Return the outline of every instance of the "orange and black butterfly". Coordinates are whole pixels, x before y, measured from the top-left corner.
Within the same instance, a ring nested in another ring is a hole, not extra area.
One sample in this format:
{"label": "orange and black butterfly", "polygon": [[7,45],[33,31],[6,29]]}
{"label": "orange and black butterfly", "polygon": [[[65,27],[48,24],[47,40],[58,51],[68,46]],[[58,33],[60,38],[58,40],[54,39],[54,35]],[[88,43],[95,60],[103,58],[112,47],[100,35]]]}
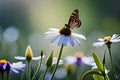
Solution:
{"label": "orange and black butterfly", "polygon": [[79,10],[77,9],[76,8],[72,14],[69,19],[68,24],[66,24],[64,25],[68,28],[73,28],[71,29],[75,28],[79,28],[81,25],[81,20],[79,18]]}

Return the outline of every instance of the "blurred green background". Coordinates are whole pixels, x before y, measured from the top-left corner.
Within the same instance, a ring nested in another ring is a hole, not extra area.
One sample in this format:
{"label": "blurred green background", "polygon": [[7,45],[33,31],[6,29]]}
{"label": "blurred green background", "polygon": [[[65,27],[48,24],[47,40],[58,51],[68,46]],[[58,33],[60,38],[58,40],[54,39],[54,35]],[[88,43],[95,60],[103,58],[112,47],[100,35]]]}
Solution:
{"label": "blurred green background", "polygon": [[[78,9],[79,11],[79,15],[82,22],[81,28],[77,28],[73,30],[74,32],[79,33],[85,35],[87,39],[86,41],[82,40],[80,40],[81,42],[81,46],[76,46],[72,47],[69,45],[65,47],[63,53],[62,58],[63,60],[65,56],[70,55],[74,55],[76,52],[81,51],[86,55],[91,55],[92,52],[96,52],[101,58],[102,59],[105,48],[106,50],[106,46],[99,48],[93,48],[92,45],[93,42],[96,42],[99,37],[103,37],[108,35],[119,34],[120,34],[120,0],[0,0],[0,59],[6,59],[10,61],[15,61],[13,56],[24,56],[25,52],[27,46],[30,45],[33,51],[34,55],[34,56],[38,56],[41,50],[43,50],[46,56],[50,53],[51,50],[55,50],[54,51],[56,57],[58,54],[59,48],[56,44],[56,43],[52,44],[49,42],[51,41],[46,39],[44,34],[48,29],[49,28],[58,28],[62,26],[67,23],[68,23],[69,18],[74,9]],[[116,67],[116,69],[119,76],[120,66],[119,60],[120,54],[119,48],[120,50],[120,44],[118,43],[119,44],[114,43],[112,46],[112,53]],[[109,54],[107,54],[106,57],[106,64],[109,70],[111,67],[110,61],[109,57]],[[112,73],[109,74],[112,75]]]}

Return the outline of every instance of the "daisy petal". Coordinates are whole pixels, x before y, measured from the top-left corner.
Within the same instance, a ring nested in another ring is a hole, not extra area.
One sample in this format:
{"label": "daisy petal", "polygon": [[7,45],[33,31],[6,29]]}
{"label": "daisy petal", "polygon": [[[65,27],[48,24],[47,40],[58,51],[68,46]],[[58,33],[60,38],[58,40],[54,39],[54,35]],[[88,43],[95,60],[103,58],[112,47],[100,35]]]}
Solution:
{"label": "daisy petal", "polygon": [[101,38],[100,38],[97,40],[103,42],[105,40]]}
{"label": "daisy petal", "polygon": [[18,56],[17,56],[13,58],[16,58],[14,59],[22,60],[26,60],[26,57]]}
{"label": "daisy petal", "polygon": [[91,63],[95,62],[94,61],[93,57],[83,57],[82,59],[83,63],[87,64],[88,65],[93,65]]}
{"label": "daisy petal", "polygon": [[49,28],[49,30],[54,31],[59,31],[59,29],[53,28]]}
{"label": "daisy petal", "polygon": [[74,46],[74,42],[72,37],[69,37],[69,41],[72,46]]}
{"label": "daisy petal", "polygon": [[120,35],[115,34],[112,36],[112,40],[118,37]]}
{"label": "daisy petal", "polygon": [[91,57],[83,57],[82,59],[83,63],[87,65],[92,66],[92,69],[97,69],[96,63],[94,61],[93,57],[89,56]]}
{"label": "daisy petal", "polygon": [[21,61],[19,62],[14,63],[10,66],[13,68],[20,70],[26,67],[26,64],[23,64]]}
{"label": "daisy petal", "polygon": [[13,68],[10,70],[13,71],[15,73],[19,73],[19,71]]}
{"label": "daisy petal", "polygon": [[74,64],[76,61],[77,60],[76,57],[71,56],[67,56],[65,59],[65,63],[68,64]]}
{"label": "daisy petal", "polygon": [[19,70],[23,70],[26,66],[26,64],[24,64],[21,62],[18,62],[11,64],[11,71],[16,72],[14,73],[19,73]]}
{"label": "daisy petal", "polygon": [[[41,59],[41,56],[37,56],[39,57],[32,57],[32,60],[40,60]],[[45,56],[42,57],[43,59],[44,57]]]}
{"label": "daisy petal", "polygon": [[95,42],[94,44],[93,42],[93,47],[100,47],[104,45],[106,43],[104,42]]}
{"label": "daisy petal", "polygon": [[74,42],[80,46],[80,41],[76,38],[73,37]]}
{"label": "daisy petal", "polygon": [[66,46],[69,39],[69,36],[66,36],[64,40],[64,44],[63,42],[64,46]]}
{"label": "daisy petal", "polygon": [[97,65],[96,66],[96,63],[94,67],[93,65],[91,69],[98,69]]}
{"label": "daisy petal", "polygon": [[46,35],[51,34],[55,34],[57,32],[53,31],[49,31],[45,33]]}
{"label": "daisy petal", "polygon": [[64,42],[65,36],[63,35],[61,35],[59,41],[58,42],[58,46],[62,45]]}
{"label": "daisy petal", "polygon": [[115,38],[111,39],[111,42],[119,42],[120,40],[120,36],[116,36]]}
{"label": "daisy petal", "polygon": [[51,43],[55,42],[60,36],[59,34],[58,36],[54,37],[51,41]]}
{"label": "daisy petal", "polygon": [[86,40],[86,37],[81,34],[73,33],[72,34],[73,36]]}
{"label": "daisy petal", "polygon": [[59,34],[60,33],[56,33],[52,34],[48,34],[44,37],[48,38],[54,36],[58,36]]}
{"label": "daisy petal", "polygon": [[120,39],[115,39],[113,40],[109,40],[112,42],[120,42]]}

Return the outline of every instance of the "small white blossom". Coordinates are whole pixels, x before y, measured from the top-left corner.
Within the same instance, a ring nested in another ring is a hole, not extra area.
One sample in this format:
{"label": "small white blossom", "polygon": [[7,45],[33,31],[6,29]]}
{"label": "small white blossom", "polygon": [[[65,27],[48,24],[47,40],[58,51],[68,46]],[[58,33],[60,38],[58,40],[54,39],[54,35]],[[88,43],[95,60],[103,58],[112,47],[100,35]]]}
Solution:
{"label": "small white blossom", "polygon": [[[31,48],[29,44],[28,47],[26,49],[25,57],[21,56],[16,56],[13,58],[20,60],[29,60],[27,61],[32,60],[40,60],[41,59],[41,56],[33,57],[33,53]],[[44,58],[44,54],[42,57],[43,58]]]}
{"label": "small white blossom", "polygon": [[65,63],[68,64],[76,64],[80,65],[85,64],[92,67],[92,69],[96,69],[97,67],[92,56],[86,57],[88,56],[83,56],[83,54],[81,53],[77,53],[76,56],[67,56],[65,59]]}
{"label": "small white blossom", "polygon": [[120,36],[116,34],[115,34],[111,37],[112,36],[107,36],[103,38],[99,38],[98,41],[100,42],[97,42],[93,43],[93,46],[96,47],[100,47],[104,45],[105,44],[116,42],[120,42]]}
{"label": "small white blossom", "polygon": [[26,64],[24,64],[21,62],[15,62],[17,63],[12,63],[11,66],[11,71],[16,72],[14,73],[19,73],[20,69],[22,72],[26,66]]}
{"label": "small white blossom", "polygon": [[19,73],[19,71],[23,71],[26,66],[26,64],[24,64],[21,62],[12,63],[12,64],[8,61],[4,59],[0,60],[0,72],[9,71],[10,72]]}

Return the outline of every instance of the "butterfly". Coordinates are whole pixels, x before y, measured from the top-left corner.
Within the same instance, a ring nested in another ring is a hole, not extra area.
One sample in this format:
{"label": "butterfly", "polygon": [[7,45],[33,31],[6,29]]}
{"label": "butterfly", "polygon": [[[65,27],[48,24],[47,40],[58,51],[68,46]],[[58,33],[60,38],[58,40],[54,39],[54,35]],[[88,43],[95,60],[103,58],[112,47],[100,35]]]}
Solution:
{"label": "butterfly", "polygon": [[75,28],[79,28],[81,25],[81,20],[79,18],[79,10],[77,9],[75,9],[71,15],[69,19],[68,24],[66,24],[64,25],[68,28],[73,28],[71,29]]}

